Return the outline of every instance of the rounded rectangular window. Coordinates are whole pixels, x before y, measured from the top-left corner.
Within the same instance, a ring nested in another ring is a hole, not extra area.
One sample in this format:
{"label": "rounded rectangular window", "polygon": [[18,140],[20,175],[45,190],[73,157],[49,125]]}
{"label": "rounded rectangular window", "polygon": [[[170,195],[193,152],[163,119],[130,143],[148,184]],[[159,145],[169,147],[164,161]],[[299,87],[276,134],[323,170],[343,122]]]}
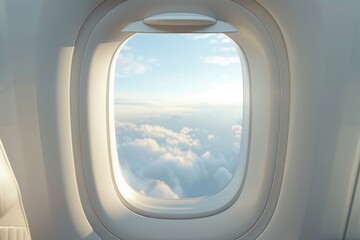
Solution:
{"label": "rounded rectangular window", "polygon": [[[71,75],[71,99],[72,135],[78,187],[82,205],[90,224],[100,238],[115,239],[154,239],[165,240],[172,236],[180,236],[184,239],[254,239],[262,233],[273,215],[281,188],[287,144],[290,94],[288,60],[283,36],[278,26],[268,11],[254,1],[212,1],[200,0],[182,5],[161,1],[142,2],[141,8],[138,1],[112,2],[101,4],[87,18],[79,34],[74,50]],[[196,10],[214,13],[210,17],[198,14]],[[171,12],[180,8],[187,9],[194,13]],[[219,223],[231,221],[237,219],[231,224],[225,224],[219,229]],[[141,229],[133,228],[135,222]]]}
{"label": "rounded rectangular window", "polygon": [[[101,4],[89,15],[80,31],[75,45],[71,73],[71,128],[78,187],[83,209],[93,229],[100,238],[113,239],[153,239],[166,240],[174,236],[184,239],[254,239],[262,233],[273,215],[280,192],[286,155],[289,112],[289,64],[283,36],[278,26],[268,11],[254,1],[210,1],[201,0],[183,5],[170,1],[138,1],[122,4],[118,1]],[[197,13],[197,11],[214,13],[209,17]],[[191,14],[178,11],[185,8],[191,10]],[[232,222],[223,226],[218,228],[220,222]]]}
{"label": "rounded rectangular window", "polygon": [[164,199],[184,199],[210,196],[224,189],[231,181],[239,166],[245,166],[245,163],[240,163],[240,154],[243,120],[244,90],[243,59],[237,44],[224,34],[135,34],[122,44],[115,57],[113,92],[113,112],[116,135],[116,145],[120,170],[128,185],[137,192],[148,197]]}

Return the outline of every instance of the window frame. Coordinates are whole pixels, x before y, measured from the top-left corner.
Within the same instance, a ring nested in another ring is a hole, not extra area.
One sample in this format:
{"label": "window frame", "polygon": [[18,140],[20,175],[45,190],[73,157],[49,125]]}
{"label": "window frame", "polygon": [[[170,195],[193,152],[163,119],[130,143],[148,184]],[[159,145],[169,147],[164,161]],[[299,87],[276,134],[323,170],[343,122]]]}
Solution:
{"label": "window frame", "polygon": [[[118,191],[119,197],[128,208],[141,215],[158,218],[173,219],[186,219],[203,217],[215,214],[222,211],[232,205],[241,191],[244,178],[245,178],[248,155],[248,147],[250,127],[249,120],[250,116],[249,85],[248,68],[245,55],[238,44],[234,41],[233,43],[236,47],[241,61],[240,67],[242,68],[243,84],[243,95],[242,134],[240,146],[240,153],[237,162],[237,166],[234,172],[232,179],[228,182],[226,186],[217,192],[209,195],[193,198],[184,198],[175,200],[150,197],[139,193],[126,179],[125,175],[121,170],[121,160],[118,158],[115,123],[114,104],[114,83],[116,59],[122,48],[130,38],[137,33],[134,33],[121,43],[117,50],[112,57],[112,63],[110,68],[109,83],[109,95],[108,110],[109,116],[108,120],[109,124],[109,129],[111,156],[111,161],[113,172],[113,177]],[[152,33],[157,35],[157,32]]]}
{"label": "window frame", "polygon": [[[230,205],[205,215],[194,215],[167,221],[172,216],[152,216],[137,214],[116,191],[115,182],[112,176],[113,169],[110,163],[111,155],[109,147],[108,124],[107,119],[95,117],[99,115],[109,116],[108,109],[104,101],[95,101],[93,93],[101,99],[108,99],[109,88],[107,84],[93,82],[94,77],[104,71],[108,73],[114,51],[130,34],[113,31],[135,21],[137,17],[149,15],[145,11],[158,11],[165,8],[163,0],[155,0],[151,2],[133,1],[120,2],[106,1],[90,14],[80,31],[74,50],[70,94],[72,132],[76,172],[81,200],[86,215],[91,225],[99,236],[111,239],[152,239],[150,238],[167,239],[168,235],[158,235],[164,229],[184,238],[207,239],[221,237],[229,238],[252,239],[259,235],[268,223],[275,209],[280,190],[285,159],[289,106],[289,73],[286,49],[281,33],[273,18],[262,6],[255,2],[246,0],[232,1],[223,4],[224,8],[213,17],[222,17],[227,10],[231,13],[228,22],[239,29],[239,33],[230,33],[231,38],[243,49],[248,62],[251,105],[250,110],[250,126],[249,149],[246,174],[241,192]],[[196,3],[188,2],[190,6],[194,4],[193,9],[219,9],[218,1],[204,1]],[[167,2],[167,12],[177,12],[173,4],[176,0]],[[106,131],[94,132],[94,126],[105,126]],[[220,222],[230,222],[220,230],[216,226]],[[98,145],[99,139],[105,139],[105,143]],[[140,3],[146,7],[140,9],[136,8]],[[135,226],[141,226],[142,232],[137,231]],[[264,69],[264,73],[257,72],[258,68]],[[265,98],[259,97],[260,93],[265,93]],[[265,133],[265,137],[261,134],[262,129]],[[270,100],[264,103],[260,100]]]}

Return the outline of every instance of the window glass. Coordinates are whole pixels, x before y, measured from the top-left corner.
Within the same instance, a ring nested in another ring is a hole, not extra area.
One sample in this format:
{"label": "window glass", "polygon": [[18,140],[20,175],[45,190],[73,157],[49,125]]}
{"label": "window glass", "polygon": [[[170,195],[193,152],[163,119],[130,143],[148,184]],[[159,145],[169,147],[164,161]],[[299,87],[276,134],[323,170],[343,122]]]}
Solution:
{"label": "window glass", "polygon": [[114,110],[117,151],[121,169],[129,185],[139,192],[147,196],[166,199],[196,198],[213,194],[224,188],[231,180],[239,163],[243,110],[243,80],[242,65],[238,47],[230,38],[223,34],[135,34],[124,43],[115,59],[114,90]]}

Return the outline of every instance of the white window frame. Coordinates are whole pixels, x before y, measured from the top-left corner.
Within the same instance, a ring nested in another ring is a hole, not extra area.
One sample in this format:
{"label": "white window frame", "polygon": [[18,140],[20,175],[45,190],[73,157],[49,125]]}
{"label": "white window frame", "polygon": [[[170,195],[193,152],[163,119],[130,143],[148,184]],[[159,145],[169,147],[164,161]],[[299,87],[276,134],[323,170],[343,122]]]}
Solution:
{"label": "white window frame", "polygon": [[113,177],[119,192],[119,197],[128,208],[142,215],[159,218],[187,219],[190,218],[202,217],[218,213],[232,205],[241,191],[241,187],[244,177],[246,165],[248,157],[248,140],[250,128],[249,123],[249,83],[247,66],[245,57],[242,51],[239,47],[236,42],[232,43],[238,48],[238,54],[241,61],[240,66],[243,73],[243,95],[242,134],[240,146],[240,153],[237,161],[237,165],[232,178],[228,184],[221,190],[213,194],[206,196],[194,198],[185,198],[177,200],[155,198],[141,194],[129,184],[121,168],[121,159],[118,159],[118,154],[116,136],[114,106],[114,79],[116,60],[118,53],[132,35],[124,41],[114,54],[110,70],[109,85],[109,101],[108,105],[109,119],[109,129],[111,156],[111,161],[114,173]]}
{"label": "white window frame", "polygon": [[[72,133],[77,177],[82,204],[90,223],[100,237],[108,239],[169,239],[170,234],[177,239],[253,239],[260,234],[269,221],[275,209],[280,190],[285,159],[289,109],[289,72],[285,45],[280,31],[271,15],[256,2],[248,0],[221,2],[216,0],[190,1],[181,1],[183,8],[174,0],[154,0],[148,1],[132,0],[121,3],[117,1],[106,1],[93,11],[85,22],[81,30],[75,47],[72,68],[71,99],[72,119]],[[113,166],[111,162],[114,148],[110,148],[112,127],[109,123],[109,80],[113,57],[120,44],[132,34],[120,31],[130,24],[142,18],[157,14],[161,11],[172,12],[184,12],[184,8],[202,14],[212,12],[212,17],[216,19],[228,18],[227,22],[238,29],[237,33],[227,33],[242,49],[246,58],[249,81],[249,98],[249,133],[247,148],[245,176],[241,186],[237,186],[237,193],[224,205],[211,206],[205,210],[195,203],[198,199],[182,200],[188,208],[194,207],[186,212],[176,210],[176,206],[160,205],[159,201],[149,208],[140,201],[140,207],[128,202],[129,197],[126,192],[120,193],[117,189]]]}

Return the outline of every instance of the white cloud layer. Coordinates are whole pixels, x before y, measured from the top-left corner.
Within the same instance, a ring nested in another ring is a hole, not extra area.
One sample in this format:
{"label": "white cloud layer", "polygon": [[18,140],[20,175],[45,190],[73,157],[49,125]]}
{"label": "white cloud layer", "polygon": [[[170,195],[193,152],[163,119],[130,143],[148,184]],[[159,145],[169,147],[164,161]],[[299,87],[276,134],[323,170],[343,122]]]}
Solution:
{"label": "white cloud layer", "polygon": [[[216,192],[226,185],[232,177],[234,163],[234,159],[230,159],[219,153],[213,154],[213,148],[211,144],[215,144],[216,139],[214,134],[206,134],[200,140],[194,135],[195,132],[202,132],[188,127],[184,127],[178,131],[172,130],[159,125],[143,124],[138,125],[133,123],[121,122],[116,122],[118,147],[120,151],[120,155],[126,163],[132,175],[129,179],[137,179],[132,182],[135,188],[147,195],[157,197],[168,199],[174,199],[186,197],[202,196]],[[233,131],[235,135],[238,133],[240,125],[234,125],[230,131]]]}
{"label": "white cloud layer", "polygon": [[143,193],[154,197],[158,197],[168,199],[177,199],[180,197],[175,193],[174,193],[170,187],[163,181],[159,180],[155,180],[151,179],[150,181],[149,179],[146,185],[147,187],[146,191],[143,191]]}
{"label": "white cloud layer", "polygon": [[188,133],[190,129],[184,129],[188,132],[186,133],[182,132],[176,132],[161,126],[155,125],[146,124],[140,126],[140,131],[142,131],[144,136],[152,137],[160,139],[164,139],[169,145],[183,145],[191,147],[200,145],[198,140],[193,138],[189,135],[187,133]]}

